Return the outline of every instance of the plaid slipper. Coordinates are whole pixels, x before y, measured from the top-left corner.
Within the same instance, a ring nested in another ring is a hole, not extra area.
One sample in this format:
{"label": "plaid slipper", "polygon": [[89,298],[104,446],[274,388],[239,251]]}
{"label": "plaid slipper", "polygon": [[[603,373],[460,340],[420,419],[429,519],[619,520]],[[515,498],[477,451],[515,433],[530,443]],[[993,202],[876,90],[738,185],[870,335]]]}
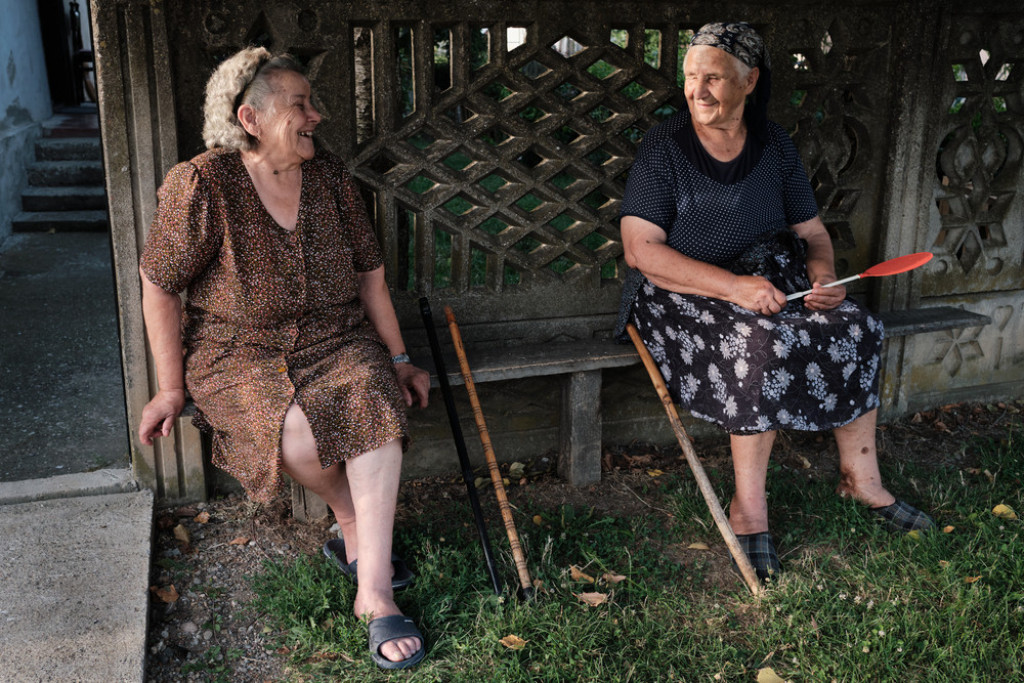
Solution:
{"label": "plaid slipper", "polygon": [[[741,547],[751,563],[759,580],[763,583],[776,574],[781,572],[780,561],[771,536],[769,532],[760,532],[760,533],[736,535]],[[735,571],[739,573],[738,565],[733,559],[732,564]]]}
{"label": "plaid slipper", "polygon": [[892,505],[868,509],[887,524],[892,530],[906,533],[912,531],[918,530],[922,531],[927,530],[935,526],[935,522],[926,514],[903,501],[897,499]]}

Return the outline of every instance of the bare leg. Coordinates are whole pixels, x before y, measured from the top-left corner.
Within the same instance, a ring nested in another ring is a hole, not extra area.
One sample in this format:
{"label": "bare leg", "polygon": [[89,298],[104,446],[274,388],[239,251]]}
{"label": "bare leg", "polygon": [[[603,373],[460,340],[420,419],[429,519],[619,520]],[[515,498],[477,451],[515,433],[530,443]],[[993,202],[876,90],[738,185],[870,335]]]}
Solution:
{"label": "bare leg", "polygon": [[763,532],[768,530],[767,504],[765,491],[768,465],[772,446],[775,438],[775,431],[751,435],[731,435],[730,439],[735,478],[736,490],[730,506],[730,524],[736,534],[749,534]]}
{"label": "bare leg", "polygon": [[351,563],[357,556],[358,535],[355,514],[345,467],[339,464],[323,469],[319,460],[314,439],[306,416],[298,405],[293,404],[287,412],[282,437],[282,463],[284,471],[296,481],[322,498],[333,512],[339,524],[346,545],[347,562]]}
{"label": "bare leg", "polygon": [[[316,455],[316,449],[308,421],[299,405],[292,405],[286,414],[282,444],[282,463],[284,470],[298,482],[320,495],[336,514],[346,539],[346,548],[352,544],[358,557],[358,587],[353,609],[357,616],[373,618],[401,614],[393,599],[392,584],[391,543],[402,455],[400,443],[397,439],[380,448],[351,459],[343,466],[338,465],[322,470]],[[404,638],[386,642],[381,648],[381,654],[392,661],[407,659],[421,647],[418,638]]]}
{"label": "bare leg", "polygon": [[[395,439],[382,447],[351,459],[346,464],[355,509],[359,538],[358,590],[354,603],[355,615],[371,619],[401,613],[393,599],[391,553],[393,526],[400,475],[402,456],[400,441]],[[393,661],[400,661],[413,655],[421,646],[419,638],[403,638],[387,642],[381,648],[381,655]]]}
{"label": "bare leg", "polygon": [[834,433],[839,451],[840,463],[840,481],[836,490],[839,495],[851,497],[871,507],[887,506],[893,503],[896,499],[882,484],[877,458],[876,441],[876,429],[877,411],[874,410],[859,417],[849,424],[835,429]]}

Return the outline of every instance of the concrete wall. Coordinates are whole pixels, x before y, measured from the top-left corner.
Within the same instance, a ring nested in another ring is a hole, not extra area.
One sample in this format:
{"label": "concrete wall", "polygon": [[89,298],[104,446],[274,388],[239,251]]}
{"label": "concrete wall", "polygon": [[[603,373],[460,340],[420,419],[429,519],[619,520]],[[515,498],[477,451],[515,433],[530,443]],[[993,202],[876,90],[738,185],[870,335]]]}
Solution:
{"label": "concrete wall", "polygon": [[20,194],[26,182],[25,163],[34,158],[33,144],[41,131],[41,122],[48,118],[52,112],[37,8],[34,2],[5,2],[0,23],[0,170],[0,237],[0,245],[11,233],[11,218],[21,210]]}

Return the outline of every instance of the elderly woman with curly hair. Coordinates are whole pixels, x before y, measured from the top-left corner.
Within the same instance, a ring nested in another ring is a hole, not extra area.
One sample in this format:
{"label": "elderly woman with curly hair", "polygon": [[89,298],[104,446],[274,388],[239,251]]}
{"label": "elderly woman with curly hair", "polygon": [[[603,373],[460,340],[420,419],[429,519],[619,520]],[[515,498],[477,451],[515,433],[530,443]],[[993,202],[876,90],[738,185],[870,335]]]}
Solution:
{"label": "elderly woman with curly hair", "polygon": [[[184,405],[187,389],[197,409],[196,423],[212,433],[214,463],[237,478],[254,501],[268,502],[280,491],[283,472],[324,499],[337,517],[344,538],[328,542],[324,552],[358,585],[353,612],[368,621],[371,655],[381,668],[405,668],[419,663],[425,652],[422,634],[394,603],[393,590],[411,582],[411,573],[391,550],[400,468],[407,435],[406,406],[427,404],[428,374],[410,364],[385,280],[382,255],[350,173],[339,159],[314,147],[313,134],[321,120],[301,66],[286,55],[273,56],[263,48],[247,48],[221,63],[206,86],[204,137],[208,151],[171,169],[158,193],[158,208],[141,257],[144,316],[160,388],[143,412],[138,434],[144,445],[168,433]],[[188,290],[184,308],[177,293]]]}

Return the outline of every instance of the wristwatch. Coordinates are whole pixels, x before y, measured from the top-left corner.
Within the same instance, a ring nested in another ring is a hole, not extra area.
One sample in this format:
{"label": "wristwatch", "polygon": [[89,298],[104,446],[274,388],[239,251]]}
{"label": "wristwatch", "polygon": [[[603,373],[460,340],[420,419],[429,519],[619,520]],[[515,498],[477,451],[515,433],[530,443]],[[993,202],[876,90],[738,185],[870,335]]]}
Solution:
{"label": "wristwatch", "polygon": [[391,360],[393,364],[412,363],[410,358],[407,353],[402,353],[392,357]]}

